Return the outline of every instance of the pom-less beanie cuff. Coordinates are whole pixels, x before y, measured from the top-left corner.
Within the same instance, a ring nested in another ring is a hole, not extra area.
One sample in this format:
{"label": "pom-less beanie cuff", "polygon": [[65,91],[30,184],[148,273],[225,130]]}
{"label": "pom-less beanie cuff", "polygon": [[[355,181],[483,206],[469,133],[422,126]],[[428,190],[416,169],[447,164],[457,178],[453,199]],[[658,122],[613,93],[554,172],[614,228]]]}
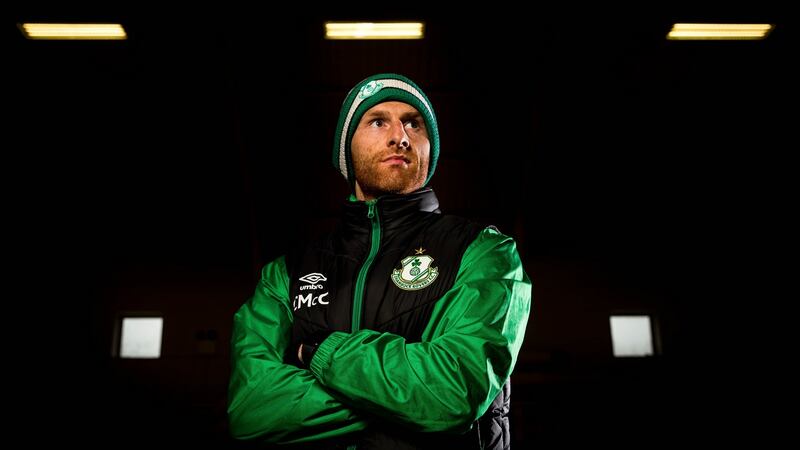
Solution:
{"label": "pom-less beanie cuff", "polygon": [[333,153],[333,164],[349,182],[351,186],[355,186],[355,178],[353,170],[351,147],[352,138],[360,120],[364,113],[377,104],[389,101],[399,101],[413,106],[423,116],[430,143],[430,159],[427,176],[424,185],[428,184],[434,172],[439,156],[439,138],[438,127],[435,114],[429,99],[415,83],[406,77],[397,74],[385,73],[371,76],[361,81],[349,92],[342,105],[335,133]]}

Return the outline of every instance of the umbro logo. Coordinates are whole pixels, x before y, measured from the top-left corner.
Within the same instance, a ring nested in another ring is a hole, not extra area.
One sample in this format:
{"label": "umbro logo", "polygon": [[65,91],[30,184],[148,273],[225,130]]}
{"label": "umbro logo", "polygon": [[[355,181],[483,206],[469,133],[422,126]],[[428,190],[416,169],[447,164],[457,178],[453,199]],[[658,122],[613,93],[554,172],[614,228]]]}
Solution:
{"label": "umbro logo", "polygon": [[[313,295],[316,293],[309,293],[306,295],[301,294],[296,296],[293,300],[293,310],[296,311],[304,307],[310,307],[318,305],[327,305],[329,301],[325,299],[329,294],[329,292],[325,292],[318,295]],[[322,273],[308,273],[297,280],[308,284],[302,284],[299,288],[301,291],[306,290],[316,290],[325,288],[322,283],[328,280]]]}
{"label": "umbro logo", "polygon": [[327,278],[323,274],[319,273],[309,273],[299,278],[299,282],[300,281],[310,284],[302,285],[300,286],[300,290],[305,290],[322,289],[325,287],[319,282],[327,281]]}

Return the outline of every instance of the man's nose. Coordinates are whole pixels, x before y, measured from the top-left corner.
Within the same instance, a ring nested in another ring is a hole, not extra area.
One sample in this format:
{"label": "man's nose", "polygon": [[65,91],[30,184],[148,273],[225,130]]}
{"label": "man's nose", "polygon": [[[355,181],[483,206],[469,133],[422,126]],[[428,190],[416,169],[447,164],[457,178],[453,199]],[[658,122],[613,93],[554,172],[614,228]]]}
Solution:
{"label": "man's nose", "polygon": [[389,147],[396,146],[401,149],[405,149],[409,148],[410,144],[408,136],[405,130],[404,124],[402,122],[398,122],[393,124],[391,129]]}

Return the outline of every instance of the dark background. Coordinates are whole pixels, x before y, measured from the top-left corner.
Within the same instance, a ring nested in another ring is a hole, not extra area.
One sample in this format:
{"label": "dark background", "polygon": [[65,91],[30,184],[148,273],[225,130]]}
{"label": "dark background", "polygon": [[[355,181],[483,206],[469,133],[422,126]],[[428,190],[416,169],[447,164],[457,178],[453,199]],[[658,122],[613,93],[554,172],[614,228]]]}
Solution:
{"label": "dark background", "polygon": [[[182,10],[146,8],[17,7],[2,19],[2,34],[6,43],[3,183],[7,288],[5,320],[8,404],[16,423],[11,432],[26,441],[99,442],[116,445],[161,443],[220,448],[230,447],[225,415],[231,317],[253,291],[260,266],[284,251],[289,241],[332,225],[348,188],[330,163],[333,131],[341,101],[354,83],[375,72],[401,72],[418,82],[430,97],[439,119],[443,153],[433,182],[444,211],[495,225],[515,238],[535,291],[531,320],[515,373],[512,425],[515,446],[617,445],[743,442],[766,443],[783,424],[770,416],[767,402],[785,400],[783,361],[790,355],[792,291],[780,287],[793,273],[795,179],[791,156],[798,144],[788,127],[796,122],[796,28],[785,11],[764,8],[660,10],[532,6],[524,12],[497,6],[459,12],[462,18],[403,7],[344,8],[196,6]],[[116,320],[122,313],[156,311],[165,319],[161,360],[121,360],[110,357]],[[26,41],[15,26],[22,21],[121,21],[130,39],[118,42]],[[616,313],[651,313],[657,326],[660,354],[653,358],[614,360],[607,317]],[[423,20],[427,39],[420,41],[325,41],[324,20]],[[675,22],[771,22],[777,27],[765,41],[666,41],[666,33]]]}

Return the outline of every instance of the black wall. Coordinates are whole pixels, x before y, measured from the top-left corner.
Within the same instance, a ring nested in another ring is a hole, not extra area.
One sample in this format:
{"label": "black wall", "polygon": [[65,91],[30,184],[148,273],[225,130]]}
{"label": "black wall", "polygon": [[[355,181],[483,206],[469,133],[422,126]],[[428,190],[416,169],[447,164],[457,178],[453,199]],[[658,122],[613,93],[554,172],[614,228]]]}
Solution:
{"label": "black wall", "polygon": [[[21,437],[30,441],[95,438],[118,443],[169,441],[193,445],[230,447],[224,417],[231,315],[252,291],[259,266],[284,251],[288,242],[331,225],[348,187],[330,165],[331,140],[340,103],[351,85],[374,72],[405,73],[425,88],[439,116],[443,155],[433,182],[444,210],[496,225],[515,238],[534,286],[534,308],[514,380],[514,444],[560,445],[594,443],[679,442],[695,431],[707,442],[740,436],[761,425],[758,398],[746,389],[754,384],[770,394],[781,392],[769,377],[783,340],[781,300],[772,291],[786,275],[771,252],[792,249],[792,141],[788,131],[794,96],[794,25],[779,11],[708,12],[576,11],[536,8],[533,15],[468,10],[463,21],[442,15],[399,13],[399,19],[425,19],[428,33],[424,42],[343,42],[322,40],[323,20],[366,18],[359,10],[263,15],[241,8],[198,7],[189,11],[53,11],[31,7],[3,20],[3,39],[11,44],[6,58],[7,92],[3,177],[9,282],[7,355]],[[162,358],[156,361],[129,361],[110,358],[115,319],[122,311],[160,311],[166,319]],[[42,42],[24,40],[14,25],[20,21],[84,19],[121,21],[131,36],[124,42]],[[649,360],[613,360],[607,315],[618,312],[645,312],[657,319],[661,354]],[[677,42],[664,39],[674,21],[765,21],[778,25],[767,41]]]}

